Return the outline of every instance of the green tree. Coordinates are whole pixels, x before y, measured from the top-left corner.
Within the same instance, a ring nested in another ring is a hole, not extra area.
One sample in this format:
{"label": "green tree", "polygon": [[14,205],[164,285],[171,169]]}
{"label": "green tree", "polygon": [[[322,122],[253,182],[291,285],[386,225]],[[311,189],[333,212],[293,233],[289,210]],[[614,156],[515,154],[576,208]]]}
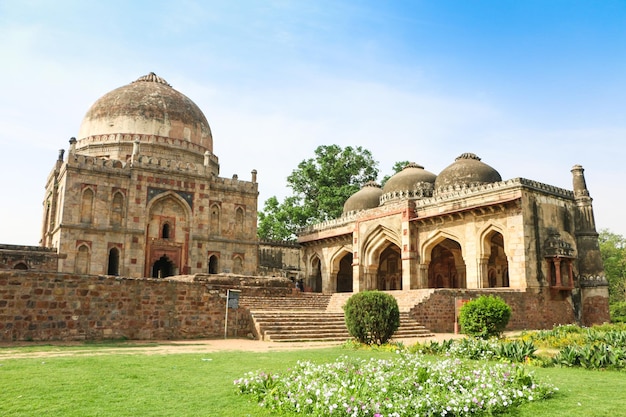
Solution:
{"label": "green tree", "polygon": [[393,172],[392,174],[384,176],[381,182],[381,186],[385,186],[383,185],[395,174],[403,170],[407,164],[408,165],[411,161],[398,161],[396,162],[395,162],[392,168]]}
{"label": "green tree", "polygon": [[315,149],[315,157],[300,162],[287,179],[287,186],[292,189],[292,195],[287,197],[282,203],[274,196],[266,201],[263,210],[259,212],[258,236],[262,239],[277,240],[295,240],[297,231],[301,228],[318,222],[339,217],[342,213],[344,202],[366,182],[376,180],[378,173],[378,162],[374,160],[370,152],[362,147],[349,147],[342,148],[337,145],[324,145]]}
{"label": "green tree", "polygon": [[609,283],[609,289],[610,303],[622,302],[626,301],[626,239],[622,236],[611,232],[607,229],[602,229],[599,234],[599,239],[600,249],[605,271],[606,277]]}

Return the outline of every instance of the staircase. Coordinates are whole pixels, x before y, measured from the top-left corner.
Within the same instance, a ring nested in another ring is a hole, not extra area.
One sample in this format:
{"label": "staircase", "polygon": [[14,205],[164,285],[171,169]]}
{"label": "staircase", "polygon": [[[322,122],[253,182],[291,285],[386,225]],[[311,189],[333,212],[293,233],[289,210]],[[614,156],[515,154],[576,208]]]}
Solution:
{"label": "staircase", "polygon": [[[315,293],[298,293],[291,296],[277,297],[253,297],[245,296],[240,299],[240,304],[250,310],[256,333],[261,340],[283,342],[310,341],[344,341],[350,338],[345,322],[342,306],[353,293],[338,293],[330,295]],[[430,332],[409,315],[410,308],[429,295],[428,290],[416,290],[414,291],[390,291],[398,301],[400,309],[400,326],[394,335],[394,339],[431,336]]]}

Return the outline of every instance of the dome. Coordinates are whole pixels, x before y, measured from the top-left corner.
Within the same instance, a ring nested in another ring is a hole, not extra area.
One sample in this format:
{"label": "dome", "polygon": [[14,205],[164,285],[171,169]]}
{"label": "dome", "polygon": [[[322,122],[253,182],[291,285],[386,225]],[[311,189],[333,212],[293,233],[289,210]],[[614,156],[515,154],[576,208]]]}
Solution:
{"label": "dome", "polygon": [[[198,106],[186,96],[174,89],[162,78],[152,72],[127,85],[118,88],[106,94],[95,102],[87,112],[80,127],[77,148],[82,153],[102,156],[111,154],[111,141],[126,142],[126,147],[132,146],[132,142],[139,137],[142,148],[142,154],[150,154],[152,149],[155,156],[162,156],[168,153],[163,148],[173,147],[202,156],[206,151],[213,152],[212,134],[206,118]],[[160,151],[143,145],[147,142],[159,143]]]}
{"label": "dome", "polygon": [[354,211],[358,211],[378,207],[381,194],[382,196],[382,191],[379,185],[372,181],[370,181],[363,185],[361,189],[348,198],[344,204],[343,213],[345,214]]}
{"label": "dome", "polygon": [[435,184],[435,189],[451,187],[469,187],[489,183],[502,181],[500,174],[492,167],[482,162],[478,156],[472,153],[464,153],[455,159],[455,162],[444,169],[437,177]]}
{"label": "dome", "polygon": [[[435,183],[436,175],[424,169],[424,167],[413,162],[406,165],[403,170],[397,173],[387,180],[382,190],[383,194],[398,192],[408,192],[412,195],[421,196],[425,190],[432,190],[432,185]],[[416,194],[415,191],[421,191]]]}

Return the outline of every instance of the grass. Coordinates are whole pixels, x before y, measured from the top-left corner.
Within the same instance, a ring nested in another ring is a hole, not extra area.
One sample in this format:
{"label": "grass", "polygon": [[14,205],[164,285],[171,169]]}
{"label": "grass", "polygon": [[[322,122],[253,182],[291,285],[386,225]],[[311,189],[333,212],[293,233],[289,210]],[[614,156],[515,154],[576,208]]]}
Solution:
{"label": "grass", "polygon": [[[387,357],[394,354],[386,351],[355,351],[338,348],[257,353],[253,352],[224,352],[208,354],[177,354],[163,355],[119,354],[111,355],[98,349],[98,356],[79,356],[18,359],[4,359],[0,350],[0,416],[190,416],[268,416],[272,414],[249,401],[249,397],[237,395],[233,381],[249,371],[260,370],[275,372],[289,368],[299,359],[305,358],[317,362],[330,362],[343,355],[362,357]],[[512,414],[518,417],[567,416],[626,416],[622,398],[626,388],[626,374],[622,372],[556,368],[533,368],[540,378],[556,385],[560,390],[553,399],[524,406]]]}

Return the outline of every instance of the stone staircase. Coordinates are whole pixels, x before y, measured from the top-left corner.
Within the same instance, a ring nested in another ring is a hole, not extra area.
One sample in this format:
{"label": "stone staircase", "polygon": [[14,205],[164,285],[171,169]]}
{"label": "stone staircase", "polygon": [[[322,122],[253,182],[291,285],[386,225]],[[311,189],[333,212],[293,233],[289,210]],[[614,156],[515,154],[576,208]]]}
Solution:
{"label": "stone staircase", "polygon": [[239,303],[242,306],[247,308],[251,311],[262,310],[278,310],[282,311],[303,310],[326,311],[332,296],[328,294],[301,292],[286,296],[241,296]]}
{"label": "stone staircase", "polygon": [[[283,342],[310,341],[344,341],[350,338],[345,322],[342,306],[353,293],[338,293],[330,295],[315,293],[298,293],[291,296],[279,297],[241,297],[240,305],[249,309],[253,320],[256,335],[260,340]],[[431,336],[430,332],[408,314],[410,309],[430,294],[429,290],[416,290],[412,291],[390,291],[398,301],[400,309],[400,326],[394,335],[394,339],[422,337]]]}

